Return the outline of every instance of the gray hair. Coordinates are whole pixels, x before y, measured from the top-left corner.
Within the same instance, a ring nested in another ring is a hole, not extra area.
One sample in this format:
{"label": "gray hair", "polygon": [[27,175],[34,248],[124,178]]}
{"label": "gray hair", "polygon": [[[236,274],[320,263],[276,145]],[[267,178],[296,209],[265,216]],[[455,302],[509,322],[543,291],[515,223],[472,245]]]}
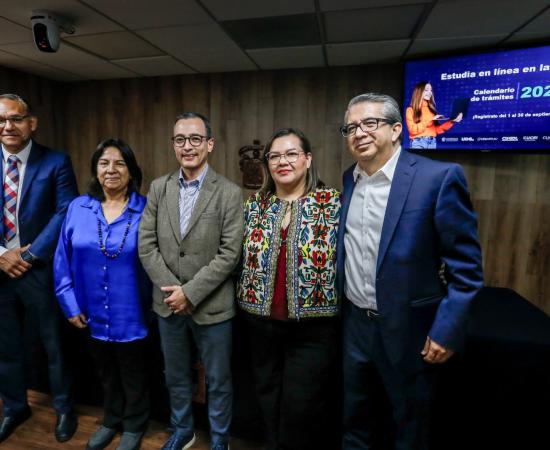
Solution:
{"label": "gray hair", "polygon": [[[394,98],[388,95],[384,94],[370,92],[368,93],[361,94],[351,99],[347,107],[344,117],[344,123],[347,123],[347,118],[351,107],[357,104],[366,102],[371,103],[377,103],[382,105],[382,113],[385,119],[389,120],[391,125],[398,123],[403,123],[402,118],[398,104]],[[403,137],[402,132],[399,137],[400,142]]]}
{"label": "gray hair", "polygon": [[29,115],[33,115],[33,113],[29,103],[27,101],[17,94],[6,93],[4,94],[0,94],[0,100],[4,100],[3,99],[17,102],[21,104],[25,109],[27,114]]}
{"label": "gray hair", "polygon": [[388,119],[392,124],[397,123],[402,123],[402,117],[397,103],[395,99],[388,95],[377,93],[364,93],[352,98],[348,104],[343,121],[346,122],[351,107],[357,104],[366,102],[371,103],[378,103],[383,105],[383,110],[384,118]]}

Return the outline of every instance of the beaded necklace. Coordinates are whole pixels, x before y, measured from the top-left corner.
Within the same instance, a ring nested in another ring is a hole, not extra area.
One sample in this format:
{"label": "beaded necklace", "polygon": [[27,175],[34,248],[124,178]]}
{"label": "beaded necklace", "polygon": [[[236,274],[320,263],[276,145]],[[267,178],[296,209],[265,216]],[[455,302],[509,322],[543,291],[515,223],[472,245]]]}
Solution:
{"label": "beaded necklace", "polygon": [[118,257],[122,251],[126,241],[131,226],[132,212],[128,210],[128,218],[127,222],[121,243],[118,249],[115,253],[109,253],[106,249],[105,244],[103,240],[103,234],[102,230],[101,221],[97,217],[97,223],[99,246],[101,251],[105,256],[109,258],[114,259]]}

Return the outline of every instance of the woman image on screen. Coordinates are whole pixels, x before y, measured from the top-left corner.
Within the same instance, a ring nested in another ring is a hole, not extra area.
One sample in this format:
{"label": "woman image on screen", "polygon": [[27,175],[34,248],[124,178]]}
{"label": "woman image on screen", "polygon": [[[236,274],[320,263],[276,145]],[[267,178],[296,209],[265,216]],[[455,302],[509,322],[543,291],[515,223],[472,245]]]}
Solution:
{"label": "woman image on screen", "polygon": [[406,123],[410,139],[410,149],[434,149],[437,147],[436,136],[444,133],[453,127],[454,124],[462,120],[463,114],[459,113],[456,118],[439,123],[445,117],[437,113],[433,89],[432,85],[428,81],[423,81],[415,85],[413,92],[410,105],[406,110]]}

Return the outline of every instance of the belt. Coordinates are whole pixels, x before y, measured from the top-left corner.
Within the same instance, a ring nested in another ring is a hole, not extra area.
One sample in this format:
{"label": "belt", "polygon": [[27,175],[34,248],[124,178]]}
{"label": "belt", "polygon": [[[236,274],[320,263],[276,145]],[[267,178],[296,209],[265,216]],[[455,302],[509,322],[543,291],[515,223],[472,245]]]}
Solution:
{"label": "belt", "polygon": [[376,319],[380,317],[380,315],[376,310],[368,308],[360,308],[366,315],[369,319]]}
{"label": "belt", "polygon": [[361,314],[367,315],[366,316],[370,319],[378,319],[381,315],[378,311],[370,308],[363,308],[359,307],[353,303],[354,302],[349,301],[349,304]]}

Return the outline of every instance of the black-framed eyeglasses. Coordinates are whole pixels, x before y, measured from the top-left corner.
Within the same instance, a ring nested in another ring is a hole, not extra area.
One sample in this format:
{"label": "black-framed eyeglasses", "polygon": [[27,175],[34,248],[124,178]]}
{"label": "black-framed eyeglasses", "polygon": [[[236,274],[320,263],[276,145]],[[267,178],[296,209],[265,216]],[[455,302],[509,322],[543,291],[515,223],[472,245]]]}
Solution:
{"label": "black-framed eyeglasses", "polygon": [[174,146],[180,148],[185,146],[187,140],[189,140],[190,144],[194,147],[198,147],[203,142],[201,141],[210,139],[205,136],[199,135],[183,136],[179,135],[171,138],[172,142],[173,142]]}
{"label": "black-framed eyeglasses", "polygon": [[302,150],[291,150],[283,154],[271,152],[269,152],[264,156],[270,165],[275,165],[279,164],[282,157],[284,157],[288,163],[295,163],[299,158],[301,153],[306,153]]}
{"label": "black-framed eyeglasses", "polygon": [[9,120],[12,124],[18,125],[21,124],[24,120],[30,117],[30,115],[16,115],[12,116],[3,118],[0,118],[0,126],[5,126]]}
{"label": "black-framed eyeglasses", "polygon": [[347,124],[340,127],[340,131],[343,137],[348,137],[354,135],[359,127],[361,128],[363,132],[371,132],[376,131],[379,127],[381,123],[393,124],[393,121],[383,118],[375,118],[369,117],[361,120],[360,122]]}

